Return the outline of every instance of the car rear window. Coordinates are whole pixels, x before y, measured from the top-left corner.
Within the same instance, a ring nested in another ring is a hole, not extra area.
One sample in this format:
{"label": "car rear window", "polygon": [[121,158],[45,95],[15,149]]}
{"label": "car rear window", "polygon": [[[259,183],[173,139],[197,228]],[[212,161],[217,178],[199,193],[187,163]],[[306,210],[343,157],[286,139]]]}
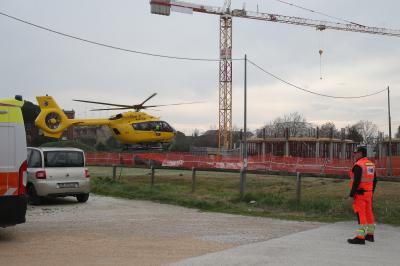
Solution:
{"label": "car rear window", "polygon": [[28,168],[37,168],[42,167],[42,160],[40,152],[36,150],[30,149],[28,149]]}
{"label": "car rear window", "polygon": [[84,167],[84,157],[82,152],[74,151],[46,151],[44,153],[45,167]]}

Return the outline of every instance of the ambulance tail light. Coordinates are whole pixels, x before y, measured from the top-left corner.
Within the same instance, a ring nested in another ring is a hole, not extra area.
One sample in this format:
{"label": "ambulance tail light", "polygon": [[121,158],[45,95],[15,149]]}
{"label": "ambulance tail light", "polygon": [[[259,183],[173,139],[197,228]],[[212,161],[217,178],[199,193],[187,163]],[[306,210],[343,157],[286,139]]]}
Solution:
{"label": "ambulance tail light", "polygon": [[36,179],[46,179],[46,174],[45,170],[38,170],[40,171],[36,171],[35,174]]}
{"label": "ambulance tail light", "polygon": [[25,160],[20,167],[19,172],[19,180],[18,191],[18,195],[22,195],[25,194],[25,190],[27,182],[27,161]]}

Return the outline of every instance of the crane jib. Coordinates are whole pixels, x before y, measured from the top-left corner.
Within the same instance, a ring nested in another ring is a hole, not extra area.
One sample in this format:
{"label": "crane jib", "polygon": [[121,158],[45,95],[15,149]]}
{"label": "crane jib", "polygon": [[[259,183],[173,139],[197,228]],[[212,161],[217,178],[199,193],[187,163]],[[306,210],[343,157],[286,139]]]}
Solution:
{"label": "crane jib", "polygon": [[319,30],[332,29],[332,30],[356,32],[362,33],[373,34],[388,36],[400,37],[400,30],[376,27],[370,27],[355,23],[343,23],[328,21],[316,20],[305,18],[266,13],[260,12],[248,11],[244,9],[237,9],[231,10],[228,8],[224,8],[196,4],[182,1],[160,0],[151,0],[150,2],[152,9],[152,13],[163,15],[170,15],[171,11],[186,13],[191,13],[195,12],[219,15],[229,15],[233,17],[237,17],[289,24],[302,26],[313,27]]}

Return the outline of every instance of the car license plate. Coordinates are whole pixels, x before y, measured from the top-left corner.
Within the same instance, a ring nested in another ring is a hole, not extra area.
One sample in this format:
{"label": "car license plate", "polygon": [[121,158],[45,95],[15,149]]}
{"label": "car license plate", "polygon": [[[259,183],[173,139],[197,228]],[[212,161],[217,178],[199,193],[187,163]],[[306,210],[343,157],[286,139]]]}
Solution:
{"label": "car license plate", "polygon": [[79,183],[75,182],[71,182],[67,183],[57,183],[57,187],[60,188],[77,188],[79,187]]}

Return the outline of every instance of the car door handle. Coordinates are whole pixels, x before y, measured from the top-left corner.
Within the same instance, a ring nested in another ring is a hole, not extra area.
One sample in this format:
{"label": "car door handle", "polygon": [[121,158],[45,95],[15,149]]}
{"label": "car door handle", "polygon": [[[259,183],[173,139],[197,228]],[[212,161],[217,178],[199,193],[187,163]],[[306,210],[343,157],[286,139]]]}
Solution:
{"label": "car door handle", "polygon": [[67,172],[66,177],[69,177],[69,174]]}

